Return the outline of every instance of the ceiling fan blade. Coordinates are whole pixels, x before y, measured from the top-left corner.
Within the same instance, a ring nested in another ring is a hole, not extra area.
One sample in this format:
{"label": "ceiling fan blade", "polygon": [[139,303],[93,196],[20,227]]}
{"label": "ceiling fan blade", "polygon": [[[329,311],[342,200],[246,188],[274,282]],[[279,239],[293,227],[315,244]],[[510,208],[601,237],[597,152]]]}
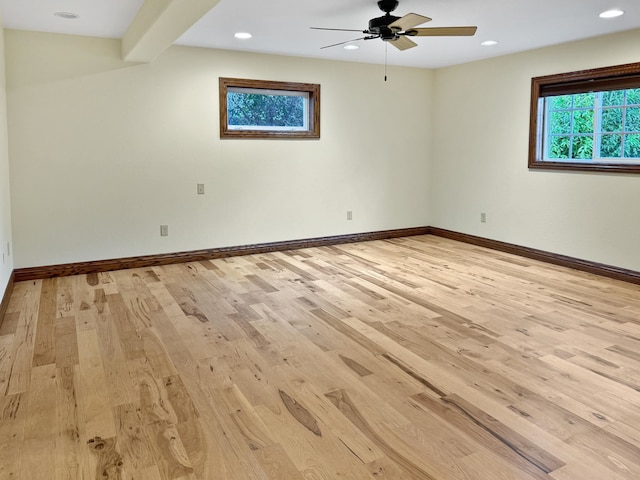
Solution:
{"label": "ceiling fan blade", "polygon": [[401,36],[397,38],[398,39],[388,41],[391,43],[391,44],[400,50],[406,50],[413,47],[417,46],[417,43],[410,39],[405,36]]}
{"label": "ceiling fan blade", "polygon": [[432,20],[431,18],[420,15],[413,13],[409,13],[388,25],[392,30],[403,31],[428,22]]}
{"label": "ceiling fan blade", "polygon": [[341,31],[356,32],[365,33],[361,30],[348,29],[334,28],[330,28],[314,27],[310,27],[310,29],[320,30],[335,31]]}
{"label": "ceiling fan blade", "polygon": [[350,40],[337,43],[321,47],[321,49],[324,49],[333,47],[353,42],[361,40],[365,40],[373,38],[378,38],[376,37],[370,37],[366,36],[368,37],[361,37],[356,39],[352,39]]}
{"label": "ceiling fan blade", "polygon": [[418,28],[410,29],[405,32],[405,35],[412,36],[472,36],[476,33],[477,27],[475,26],[462,26],[460,27],[438,27]]}

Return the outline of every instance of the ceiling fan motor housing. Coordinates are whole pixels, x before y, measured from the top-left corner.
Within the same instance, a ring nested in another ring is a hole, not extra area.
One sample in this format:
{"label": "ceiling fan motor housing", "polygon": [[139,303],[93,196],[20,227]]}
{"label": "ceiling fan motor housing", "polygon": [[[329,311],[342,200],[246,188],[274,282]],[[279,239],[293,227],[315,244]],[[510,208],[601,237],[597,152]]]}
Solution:
{"label": "ceiling fan motor housing", "polygon": [[394,29],[387,27],[401,17],[391,15],[390,13],[396,9],[399,3],[398,0],[381,0],[377,2],[378,6],[386,15],[369,20],[369,26],[368,31],[373,34],[379,35],[385,41],[397,39],[396,33],[401,29]]}
{"label": "ceiling fan motor housing", "polygon": [[388,14],[381,17],[374,18],[369,21],[369,26],[368,31],[374,34],[380,34],[383,40],[387,40],[395,38],[396,32],[401,29],[398,29],[395,31],[387,26],[399,19],[401,17],[393,16]]}

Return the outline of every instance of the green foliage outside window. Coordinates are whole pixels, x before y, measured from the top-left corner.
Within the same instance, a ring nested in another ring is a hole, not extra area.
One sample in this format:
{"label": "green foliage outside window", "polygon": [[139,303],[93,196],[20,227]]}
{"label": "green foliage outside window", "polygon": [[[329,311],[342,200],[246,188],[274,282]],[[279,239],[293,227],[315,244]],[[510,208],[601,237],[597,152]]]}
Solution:
{"label": "green foliage outside window", "polygon": [[304,106],[305,98],[301,96],[232,92],[228,92],[227,97],[228,121],[230,126],[286,127],[298,127],[303,128],[305,124],[305,110]]}
{"label": "green foliage outside window", "polygon": [[640,88],[638,89],[618,90],[547,97],[547,156],[551,159],[576,159],[583,160],[597,158],[627,158],[636,159],[640,158]]}

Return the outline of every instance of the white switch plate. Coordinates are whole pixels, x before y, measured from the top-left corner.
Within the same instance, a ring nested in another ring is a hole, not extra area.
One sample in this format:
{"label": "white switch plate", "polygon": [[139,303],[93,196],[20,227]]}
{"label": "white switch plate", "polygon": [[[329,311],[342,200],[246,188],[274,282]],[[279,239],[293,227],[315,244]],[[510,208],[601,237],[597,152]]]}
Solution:
{"label": "white switch plate", "polygon": [[160,228],[160,235],[163,236],[168,236],[168,225],[161,225]]}

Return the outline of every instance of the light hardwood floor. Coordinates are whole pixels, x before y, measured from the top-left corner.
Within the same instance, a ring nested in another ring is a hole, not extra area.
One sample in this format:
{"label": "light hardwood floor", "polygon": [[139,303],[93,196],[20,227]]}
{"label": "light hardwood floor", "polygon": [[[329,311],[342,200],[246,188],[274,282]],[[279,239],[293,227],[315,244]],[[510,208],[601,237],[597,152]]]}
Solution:
{"label": "light hardwood floor", "polygon": [[330,480],[334,479],[525,480],[619,480],[640,478],[640,287],[432,236],[421,236],[176,265],[17,283],[0,331],[0,479],[221,479]]}

